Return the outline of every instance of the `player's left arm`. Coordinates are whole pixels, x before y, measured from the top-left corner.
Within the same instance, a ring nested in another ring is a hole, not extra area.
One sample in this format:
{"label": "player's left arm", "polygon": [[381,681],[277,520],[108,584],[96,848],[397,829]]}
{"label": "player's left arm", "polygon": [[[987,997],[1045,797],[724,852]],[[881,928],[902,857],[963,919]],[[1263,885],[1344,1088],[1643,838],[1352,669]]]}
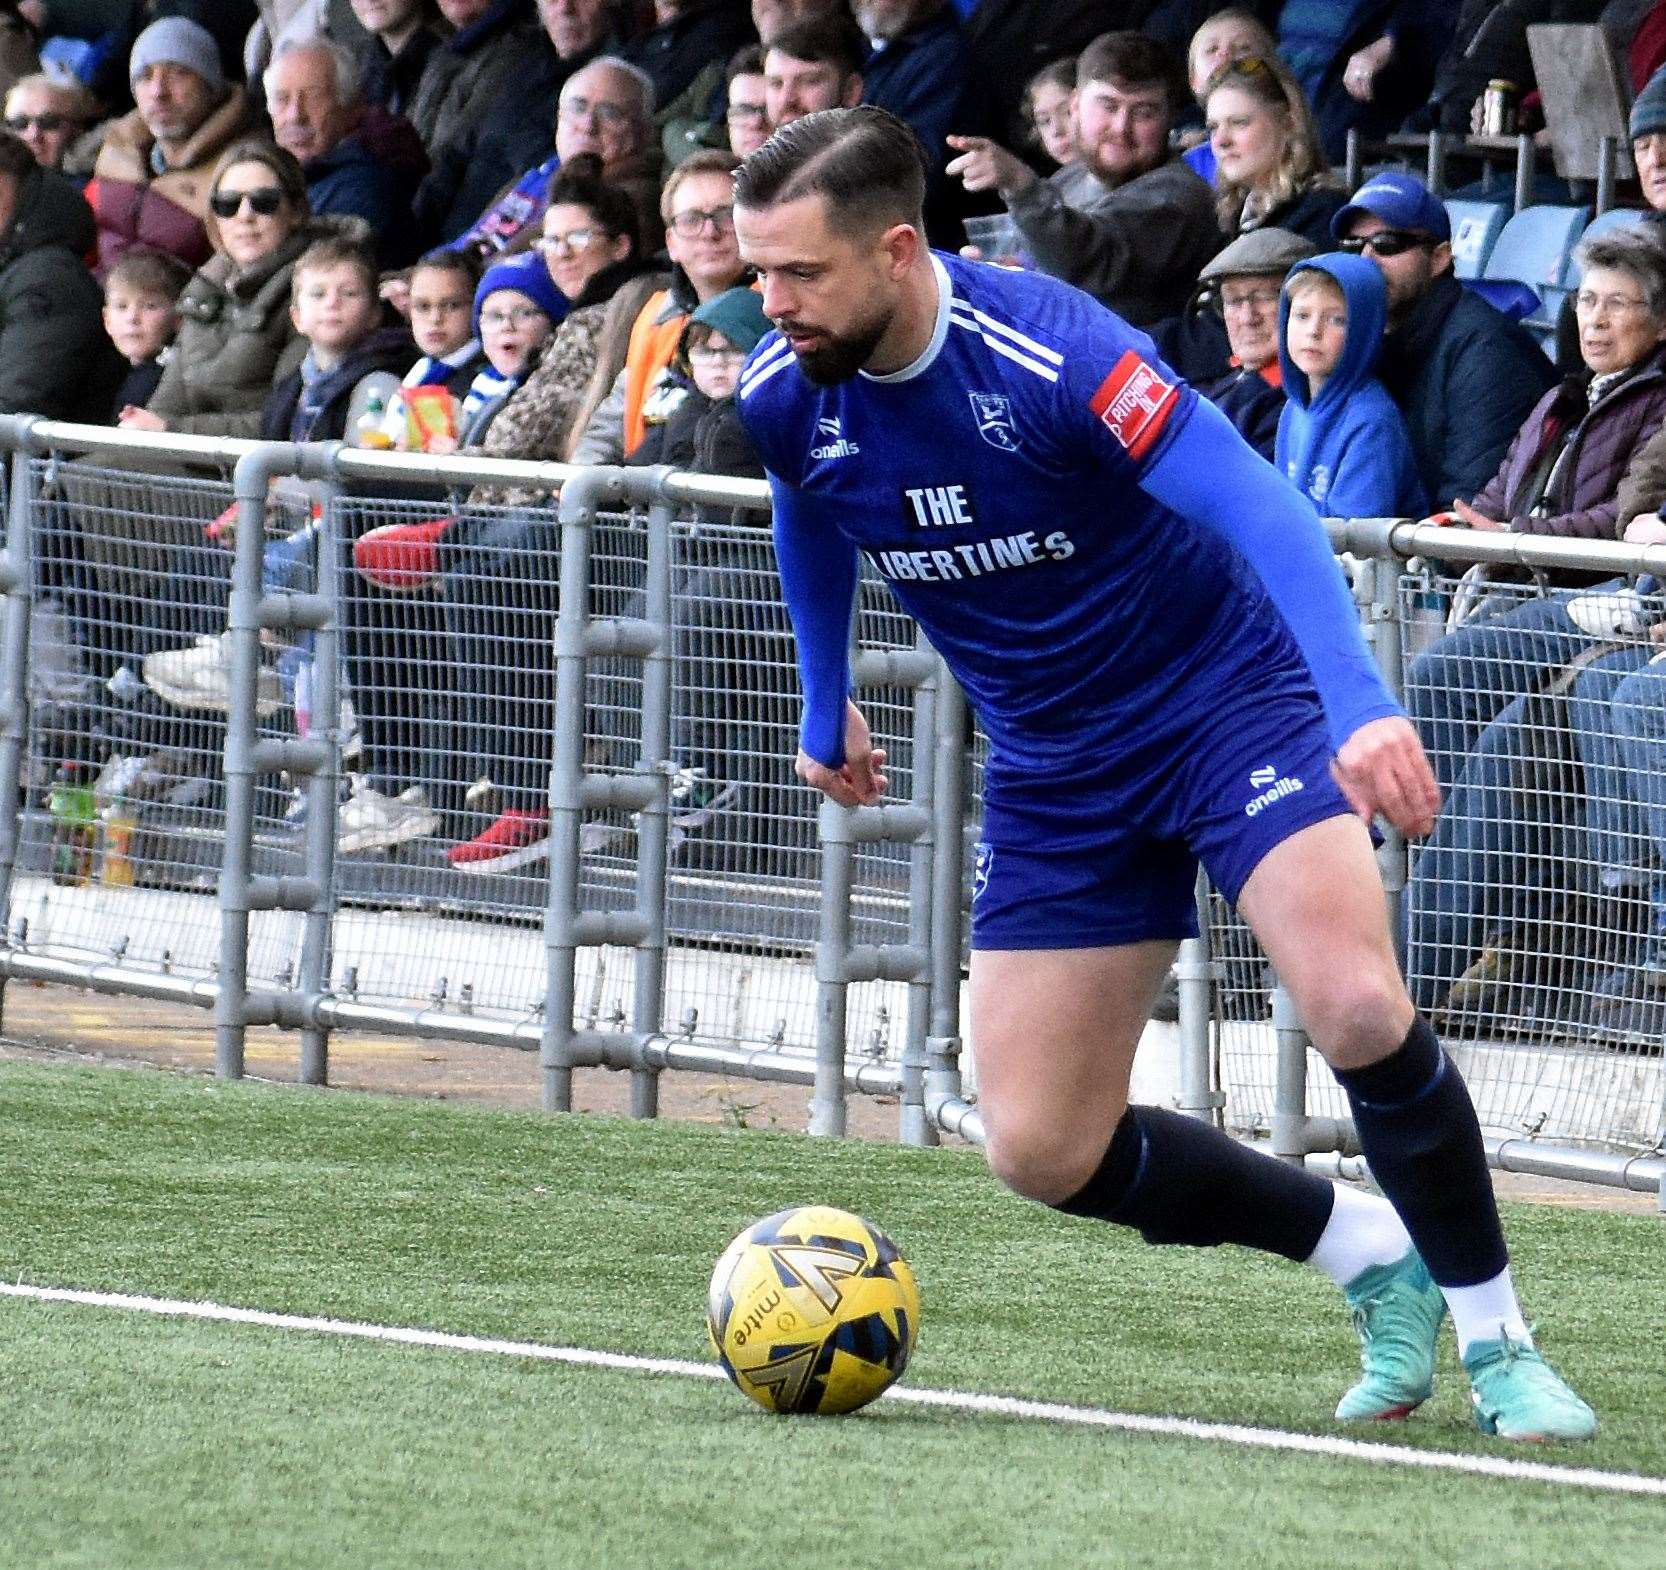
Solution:
{"label": "player's left arm", "polygon": [[1368,819],[1377,810],[1405,834],[1425,834],[1433,828],[1440,795],[1417,734],[1379,674],[1360,629],[1357,613],[1319,518],[1309,503],[1241,439],[1223,413],[1205,399],[1197,396],[1143,470],[1138,482],[1147,493],[1172,510],[1227,537],[1256,570],[1303,651],[1326,708],[1337,753],[1337,778],[1352,805]]}

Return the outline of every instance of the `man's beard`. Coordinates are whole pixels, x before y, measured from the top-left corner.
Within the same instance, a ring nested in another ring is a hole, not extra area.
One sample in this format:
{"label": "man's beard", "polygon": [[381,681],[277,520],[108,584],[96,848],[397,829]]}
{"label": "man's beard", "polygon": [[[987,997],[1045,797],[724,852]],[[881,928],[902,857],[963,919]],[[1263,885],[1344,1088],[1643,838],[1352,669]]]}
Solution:
{"label": "man's beard", "polygon": [[[825,334],[825,344],[809,351],[794,351],[799,365],[807,377],[818,386],[830,386],[850,380],[865,366],[891,324],[891,312],[885,312],[844,335]],[[787,326],[800,326],[804,324],[780,324],[784,331]]]}

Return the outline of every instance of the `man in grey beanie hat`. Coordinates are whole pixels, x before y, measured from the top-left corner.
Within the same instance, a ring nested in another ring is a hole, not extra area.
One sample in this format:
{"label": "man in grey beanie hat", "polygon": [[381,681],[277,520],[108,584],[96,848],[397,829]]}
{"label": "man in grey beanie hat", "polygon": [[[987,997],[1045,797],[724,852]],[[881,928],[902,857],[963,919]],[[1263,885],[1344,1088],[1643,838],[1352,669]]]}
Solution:
{"label": "man in grey beanie hat", "polygon": [[140,33],[129,56],[129,80],[135,91],[147,72],[158,65],[171,65],[194,72],[216,98],[223,94],[227,85],[218,48],[208,31],[186,17],[169,17],[153,22]]}
{"label": "man in grey beanie hat", "polygon": [[156,20],[139,34],[129,57],[129,73],[137,108],[111,124],[86,192],[99,226],[99,268],[101,275],[129,248],[139,245],[168,252],[194,268],[206,261],[212,250],[204,223],[213,166],[231,142],[255,129],[256,115],[242,87],[228,85],[215,41],[207,29],[182,16]]}

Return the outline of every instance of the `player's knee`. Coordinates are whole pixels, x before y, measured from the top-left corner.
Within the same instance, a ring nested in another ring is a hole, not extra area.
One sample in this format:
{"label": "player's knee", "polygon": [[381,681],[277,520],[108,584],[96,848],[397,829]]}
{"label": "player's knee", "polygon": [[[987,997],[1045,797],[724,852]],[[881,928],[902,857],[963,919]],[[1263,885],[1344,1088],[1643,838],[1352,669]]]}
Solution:
{"label": "player's knee", "polygon": [[1386,966],[1362,965],[1351,973],[1342,972],[1327,980],[1314,996],[1301,1001],[1304,1027],[1323,1056],[1333,1067],[1352,1068],[1378,1060],[1399,1047],[1410,1025],[1413,1009],[1398,972]]}
{"label": "player's knee", "polygon": [[993,1174],[1009,1189],[1036,1202],[1054,1207],[1082,1190],[1102,1162],[1110,1135],[1108,1127],[1078,1134],[1039,1125],[1000,1127],[986,1128],[986,1158]]}

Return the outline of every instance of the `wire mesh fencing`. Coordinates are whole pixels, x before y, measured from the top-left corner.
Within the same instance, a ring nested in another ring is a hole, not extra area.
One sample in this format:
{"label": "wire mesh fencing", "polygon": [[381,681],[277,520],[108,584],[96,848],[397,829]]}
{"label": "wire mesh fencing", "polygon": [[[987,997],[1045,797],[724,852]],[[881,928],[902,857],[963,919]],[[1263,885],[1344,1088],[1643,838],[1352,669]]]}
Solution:
{"label": "wire mesh fencing", "polygon": [[[267,1000],[221,1019],[350,1020],[355,1005],[380,1027],[539,1044],[552,974],[552,757],[557,754],[563,535],[555,491],[519,490],[515,504],[432,461],[396,484],[353,479],[327,455],[267,451],[257,586],[235,553],[232,465],[247,452],[103,454],[90,437],[56,450],[14,431],[9,509],[8,689],[24,713],[15,851],[6,869],[5,958],[60,959],[115,989],[148,975],[223,981],[227,865],[232,655],[259,632],[251,731],[258,742],[330,744],[331,795],[319,797],[317,753],[256,750],[247,900],[247,987]],[[1530,576],[1476,585],[1403,563],[1404,541],[1371,547],[1392,580],[1368,614],[1447,795],[1440,826],[1393,869],[1395,927],[1414,997],[1453,1044],[1489,1128],[1631,1152],[1659,1145],[1666,1010],[1666,684],[1659,595],[1636,592],[1619,551],[1600,591],[1565,590]],[[793,777],[799,704],[792,640],[758,491],[679,509],[669,528],[669,742],[649,744],[644,714],[654,707],[641,650],[602,639],[583,661],[581,766],[588,782],[663,777],[664,889],[644,894],[641,790],[585,796],[578,831],[576,909],[627,918],[658,898],[666,952],[647,969],[638,940],[580,942],[569,989],[576,1032],[629,1034],[646,974],[664,1037],[779,1063],[827,1049],[828,899],[814,794]],[[965,951],[965,882],[987,748],[972,724],[964,736],[966,798],[932,826],[945,876],[932,884],[911,830],[854,836],[839,853],[851,870],[837,1034],[849,1059],[892,1068],[924,1053],[919,984],[902,979],[907,946],[922,947],[921,888],[933,886],[933,1034],[953,1037],[959,981],[936,957]],[[1281,1115],[1273,977],[1248,930],[1211,895],[1209,1041],[1234,1129],[1263,1130]],[[639,477],[586,519],[588,617],[604,629],[647,625],[654,485]],[[943,749],[918,670],[864,686],[860,702],[889,754],[890,801],[909,803]],[[917,634],[878,578],[862,579],[854,641],[905,660]],[[1340,1119],[1347,1111],[1327,1069],[1310,1055],[1303,1110]],[[237,585],[263,596],[253,623],[228,614]],[[328,627],[282,608],[316,594],[328,602]]]}
{"label": "wire mesh fencing", "polygon": [[[1576,589],[1531,578],[1407,572],[1397,582],[1397,609],[1404,701],[1432,762],[1444,803],[1433,834],[1408,848],[1396,933],[1412,998],[1448,1042],[1474,1093],[1484,1128],[1642,1152],[1660,1146],[1666,1102],[1666,812],[1666,646],[1653,630],[1666,623],[1666,601],[1619,576]],[[1273,1114],[1272,976],[1252,934],[1216,897],[1211,906],[1211,949],[1218,966],[1216,1032],[1233,1124],[1265,1128]],[[1315,1053],[1308,1064],[1308,1108],[1317,1116],[1346,1117],[1346,1102]]]}
{"label": "wire mesh fencing", "polygon": [[[28,505],[10,516],[29,579],[26,694],[30,721],[23,765],[26,811],[11,899],[10,941],[24,951],[207,977],[214,972],[218,925],[210,895],[217,884],[224,824],[222,770],[227,708],[225,632],[230,588],[231,492],[225,478],[158,462],[150,473],[94,455],[87,460],[31,459],[20,470]],[[297,932],[287,915],[276,913],[250,928],[250,974],[275,980],[292,972]],[[261,684],[259,722],[270,726],[287,705],[276,669]]]}

